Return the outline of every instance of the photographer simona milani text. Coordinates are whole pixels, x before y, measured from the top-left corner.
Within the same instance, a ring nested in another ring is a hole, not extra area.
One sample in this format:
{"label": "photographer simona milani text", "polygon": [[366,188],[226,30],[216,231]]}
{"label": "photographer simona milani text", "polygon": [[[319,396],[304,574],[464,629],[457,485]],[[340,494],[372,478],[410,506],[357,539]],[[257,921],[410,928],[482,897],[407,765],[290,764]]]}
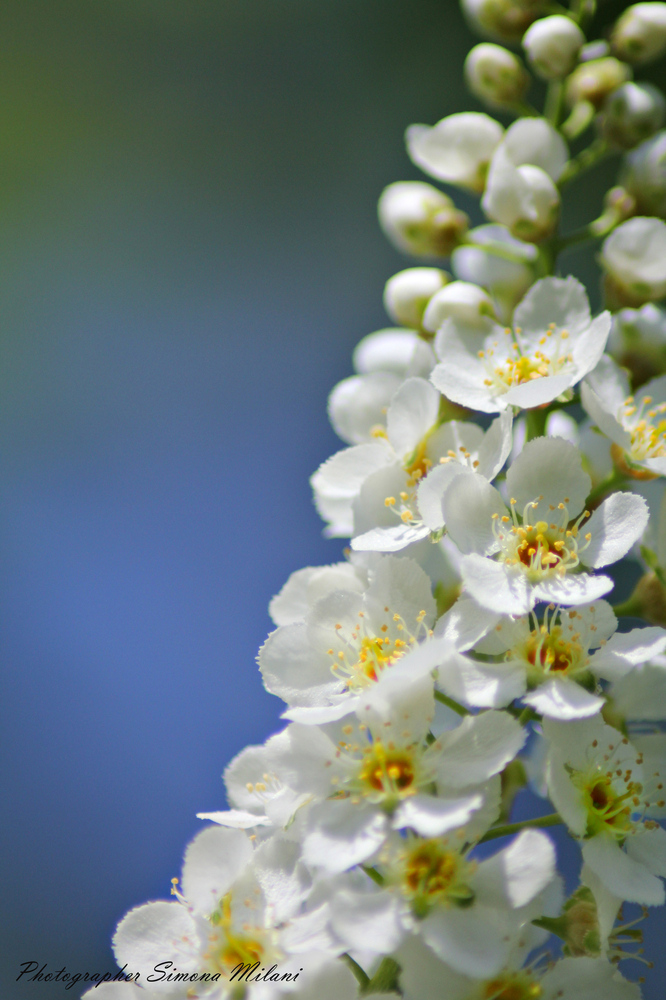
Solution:
{"label": "photographer simona milani text", "polygon": [[[35,960],[21,963],[17,982],[25,976],[28,982],[61,982],[68,990],[79,982],[93,983],[95,987],[104,983],[115,982],[137,983],[141,976],[140,972],[130,973],[126,972],[127,965],[113,975],[109,973],[68,973],[65,966],[55,972],[47,972],[47,963],[40,965]],[[239,962],[230,972],[228,981],[247,982],[295,982],[299,977],[302,967],[297,972],[279,971],[277,964],[260,968],[260,961],[253,962]],[[195,982],[216,983],[221,977],[221,973],[195,972],[183,972],[178,970],[170,960],[155,964],[153,971],[145,977],[147,983],[170,982]]]}

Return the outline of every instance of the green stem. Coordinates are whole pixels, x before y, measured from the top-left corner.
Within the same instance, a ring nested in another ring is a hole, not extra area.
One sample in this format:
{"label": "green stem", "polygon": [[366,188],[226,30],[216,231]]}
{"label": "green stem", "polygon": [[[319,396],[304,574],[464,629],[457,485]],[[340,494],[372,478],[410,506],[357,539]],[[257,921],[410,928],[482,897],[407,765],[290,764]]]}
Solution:
{"label": "green stem", "polygon": [[436,689],[434,693],[434,698],[451,709],[459,715],[464,717],[471,714],[469,710],[444,694]]}
{"label": "green stem", "polygon": [[382,960],[377,970],[366,988],[363,992],[368,994],[383,993],[390,993],[394,994],[398,988],[398,978],[401,970],[400,966],[392,957],[386,956]]}
{"label": "green stem", "polygon": [[530,441],[537,437],[541,437],[545,435],[546,423],[549,411],[545,408],[537,408],[526,410],[526,429],[527,435],[526,440]]}
{"label": "green stem", "polygon": [[497,826],[489,830],[477,843],[483,843],[499,837],[511,835],[524,829],[549,827],[564,823],[559,813],[554,813],[545,816]]}
{"label": "green stem", "polygon": [[560,188],[588,169],[590,169],[602,160],[610,152],[608,144],[606,140],[598,138],[571,160],[560,177],[558,183]]}
{"label": "green stem", "polygon": [[383,886],[385,881],[383,876],[374,868],[371,866],[361,865],[362,870],[379,886]]}
{"label": "green stem", "polygon": [[627,481],[627,477],[616,468],[614,468],[613,472],[595,487],[588,496],[586,502],[586,507],[589,508],[595,505],[609,493],[614,490],[623,487]]}
{"label": "green stem", "polygon": [[531,708],[527,705],[522,711],[518,717],[518,721],[521,726],[523,726],[534,719],[535,714]]}
{"label": "green stem", "polygon": [[564,83],[560,79],[549,82],[544,111],[544,116],[552,123],[555,128],[558,128],[561,122],[564,104]]}
{"label": "green stem", "polygon": [[358,982],[362,993],[368,985],[370,980],[366,973],[357,962],[346,953],[345,953],[340,956],[341,960],[345,963],[354,975]]}

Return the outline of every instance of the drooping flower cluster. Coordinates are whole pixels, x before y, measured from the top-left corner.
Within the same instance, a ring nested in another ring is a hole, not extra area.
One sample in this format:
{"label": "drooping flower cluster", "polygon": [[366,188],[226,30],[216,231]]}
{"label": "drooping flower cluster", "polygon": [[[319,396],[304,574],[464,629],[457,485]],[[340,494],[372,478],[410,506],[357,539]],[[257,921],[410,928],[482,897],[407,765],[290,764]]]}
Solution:
{"label": "drooping flower cluster", "polygon": [[[474,46],[465,63],[465,79],[476,98],[516,119],[506,127],[486,113],[466,112],[407,129],[407,153],[431,179],[477,194],[488,222],[473,229],[450,195],[425,181],[392,183],[379,198],[380,224],[397,247],[420,261],[388,279],[383,300],[394,327],[365,336],[354,352],[355,373],[332,389],[328,413],[344,446],[313,474],[314,498],[329,537],[351,539],[340,562],[294,572],[269,607],[275,626],[257,657],[265,687],[284,702],[285,729],[237,755],[224,773],[229,809],[199,814],[209,824],[190,844],[171,899],[134,908],[119,924],[113,943],[119,963],[140,975],[134,984],[103,984],[98,1000],[209,997],[213,1000],[348,1000],[391,995],[420,1000],[639,1000],[641,980],[617,969],[641,933],[621,918],[622,901],[650,907],[665,903],[666,732],[666,399],[666,314],[657,304],[666,294],[666,100],[653,85],[633,81],[633,70],[666,50],[666,3],[639,3],[625,9],[604,40],[587,38],[594,0],[551,14],[540,0],[462,0],[469,23],[493,40]],[[606,193],[599,217],[570,233],[560,232],[561,201],[568,182],[612,153],[620,157],[618,185]],[[593,315],[586,291],[559,257],[570,245],[599,239],[605,306]],[[567,896],[547,827],[565,826],[582,850],[578,884]],[[639,559],[645,571],[629,600],[611,605],[612,578],[602,571],[626,558]],[[511,823],[514,801],[528,784],[553,807],[530,819]],[[543,115],[528,103],[530,71],[548,85]],[[527,63],[501,44],[521,45]]]}

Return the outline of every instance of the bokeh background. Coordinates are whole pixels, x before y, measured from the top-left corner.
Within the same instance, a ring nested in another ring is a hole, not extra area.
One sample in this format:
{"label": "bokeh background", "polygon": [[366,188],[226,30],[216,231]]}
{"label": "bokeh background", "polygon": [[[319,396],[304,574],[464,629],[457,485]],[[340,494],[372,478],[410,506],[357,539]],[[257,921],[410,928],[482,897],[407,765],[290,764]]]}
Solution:
{"label": "bokeh background", "polygon": [[[66,0],[54,4],[4,0],[0,4],[0,474],[2,561],[3,922],[0,937],[0,993],[7,1000],[63,997],[62,985],[15,983],[19,963],[33,960],[70,971],[116,971],[108,942],[116,922],[131,905],[167,895],[186,843],[201,826],[194,813],[223,807],[222,768],[245,744],[261,742],[279,726],[280,703],[262,690],[253,657],[270,628],[266,605],[293,569],[338,559],[342,544],[323,540],[307,482],[308,475],[339,446],[327,424],[324,402],[333,383],[350,373],[350,349],[363,335],[388,323],[380,305],[383,282],[407,262],[388,246],[376,226],[376,200],[385,183],[419,177],[403,151],[404,126],[475,106],[460,84],[463,58],[472,41],[453,0]],[[585,222],[598,206],[607,175],[579,185],[570,221]],[[646,925],[651,955],[658,960],[659,916]],[[593,267],[572,256],[571,269],[596,285]],[[654,972],[645,996],[657,999],[664,976]],[[560,837],[561,856],[572,864],[572,846]],[[475,205],[460,196],[457,201],[480,222]]]}

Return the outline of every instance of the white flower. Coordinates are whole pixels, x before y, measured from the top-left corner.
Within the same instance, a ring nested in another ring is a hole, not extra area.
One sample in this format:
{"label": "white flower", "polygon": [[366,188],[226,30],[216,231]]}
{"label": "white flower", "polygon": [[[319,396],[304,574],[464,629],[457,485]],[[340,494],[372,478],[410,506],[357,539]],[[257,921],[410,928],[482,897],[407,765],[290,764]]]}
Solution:
{"label": "white flower", "polygon": [[544,79],[560,79],[568,75],[574,68],[578,60],[580,50],[585,43],[585,37],[581,29],[571,18],[560,15],[554,15],[536,21],[528,29],[523,37],[522,42],[529,63],[536,73]]}
{"label": "white flower", "polygon": [[[476,646],[478,652],[504,657],[503,662],[496,665],[496,677],[489,677],[484,690],[478,680],[474,690],[475,704],[497,707],[508,704],[514,697],[523,695],[523,701],[544,716],[562,720],[588,717],[597,713],[606,702],[595,689],[596,678],[614,680],[627,675],[637,666],[666,648],[666,631],[659,628],[638,628],[626,633],[616,633],[617,621],[609,604],[601,599],[593,603],[568,610],[546,607],[541,624],[533,616],[514,619],[504,615],[489,635]],[[516,693],[516,674],[520,676],[522,689]],[[464,671],[465,661],[459,659],[459,669]],[[504,697],[498,697],[498,688]]]}
{"label": "white flower", "polygon": [[[203,989],[208,997],[232,997],[238,985],[232,978],[239,964],[257,964],[256,970],[277,966],[273,981],[249,986],[249,996],[267,998],[293,988],[291,975],[298,972],[299,962],[284,963],[287,956],[287,921],[298,916],[302,902],[310,891],[311,879],[298,857],[298,845],[279,838],[266,842],[254,854],[250,839],[243,832],[218,827],[205,829],[192,841],[186,852],[180,891],[174,891],[178,901],[149,903],[131,910],[119,924],[112,943],[118,964],[152,971],[156,966],[165,971],[165,978],[147,984],[156,994],[187,998],[193,989]],[[186,975],[186,979],[168,978],[169,971]],[[329,953],[335,954],[335,946],[329,941]],[[312,933],[316,921],[311,921]]]}
{"label": "white flower", "polygon": [[397,551],[443,528],[441,497],[450,479],[466,468],[474,468],[492,479],[502,466],[511,447],[511,418],[496,421],[485,434],[477,425],[450,421],[439,425],[440,394],[427,382],[419,377],[405,380],[392,399],[387,413],[385,434],[378,428],[374,444],[362,444],[339,452],[322,465],[311,479],[318,511],[330,524],[326,534],[333,536],[353,536],[353,549],[378,551]]}
{"label": "white flower", "polygon": [[358,374],[345,379],[336,385],[329,396],[328,411],[331,423],[338,436],[351,445],[371,442],[385,430],[387,410],[392,397],[406,378],[415,376],[427,378],[435,364],[435,358],[430,346],[413,331],[402,328],[387,328],[370,334],[361,340],[354,351],[353,362]]}
{"label": "white flower", "polygon": [[452,200],[437,189],[427,183],[407,181],[394,183],[385,188],[380,198],[378,206],[379,221],[386,235],[399,250],[417,256],[448,257],[468,228],[468,216],[456,209]]}
{"label": "white flower", "polygon": [[497,225],[484,225],[469,231],[464,245],[457,247],[452,254],[451,262],[455,275],[464,281],[481,285],[489,291],[501,316],[510,317],[514,307],[535,280],[533,267],[539,253],[534,245],[515,239],[505,227]]}
{"label": "white flower", "polygon": [[473,47],[465,60],[464,69],[465,80],[471,92],[481,100],[492,107],[505,108],[512,108],[522,100],[529,85],[529,77],[519,59],[511,52],[501,46],[490,43],[482,43]]}
{"label": "white flower", "polygon": [[538,438],[528,443],[507,472],[506,486],[511,499],[508,510],[499,492],[480,476],[465,475],[455,478],[444,496],[444,513],[449,535],[464,555],[460,566],[465,588],[483,608],[507,614],[525,614],[539,601],[575,606],[595,600],[612,589],[611,579],[579,572],[581,563],[592,569],[605,566],[622,558],[642,533],[648,520],[645,500],[630,493],[614,493],[587,520],[584,502],[590,488],[590,478],[582,469],[580,452],[570,443],[558,438]]}
{"label": "white flower", "polygon": [[487,976],[498,972],[506,960],[522,924],[542,913],[542,893],[552,882],[555,872],[554,849],[545,835],[534,831],[525,831],[504,849],[480,863],[469,858],[470,838],[467,830],[459,829],[454,836],[423,839],[409,833],[403,837],[391,836],[380,854],[376,867],[384,879],[385,889],[381,891],[340,889],[331,899],[332,925],[343,943],[352,948],[354,944],[382,952],[399,948],[403,942],[418,935],[432,952],[457,972],[471,976]]}
{"label": "white flower", "polygon": [[424,312],[429,302],[435,294],[447,284],[448,276],[445,272],[437,268],[418,267],[406,269],[391,277],[385,285],[383,299],[385,308],[390,317],[399,324],[416,329],[420,328]]}
{"label": "white flower", "polygon": [[653,766],[644,766],[643,756],[621,733],[597,718],[564,723],[544,720],[544,732],[551,745],[547,767],[548,789],[553,803],[573,834],[582,840],[583,860],[608,889],[619,898],[648,905],[661,905],[665,899],[664,888],[658,876],[666,876],[666,832],[653,820],[644,818],[664,808],[662,779]]}
{"label": "white flower", "polygon": [[639,306],[652,299],[658,300],[666,294],[666,224],[662,220],[650,217],[634,217],[623,223],[607,237],[602,247],[600,261],[606,273],[606,292],[619,306]]}
{"label": "white flower", "polygon": [[431,127],[424,125],[413,125],[407,130],[406,137],[408,153],[415,164],[434,178],[479,192],[483,191],[488,165],[495,149],[503,137],[504,130],[500,124],[485,114],[472,112],[450,115]]}
{"label": "white flower", "polygon": [[489,321],[483,334],[453,318],[445,322],[436,336],[435,350],[441,361],[434,369],[431,378],[434,385],[449,399],[484,412],[497,412],[511,406],[530,408],[548,403],[564,393],[596,367],[603,352],[610,328],[610,316],[606,311],[592,321],[584,288],[574,277],[563,279],[549,277],[541,280],[533,286],[515,310],[512,328],[503,328]]}
{"label": "white flower", "polygon": [[[293,724],[288,727],[290,750],[281,749],[275,756],[275,768],[294,791],[312,796],[314,802],[307,809],[307,828],[302,840],[305,862],[331,872],[341,872],[367,860],[381,847],[392,829],[412,828],[425,837],[438,836],[468,823],[473,814],[484,806],[485,785],[519,752],[526,735],[516,721],[506,713],[492,712],[466,717],[455,729],[428,743],[427,737],[434,713],[431,678],[425,677],[410,684],[377,686],[357,712],[360,722],[352,716],[342,723],[330,723],[323,727]],[[482,834],[496,817],[496,808],[485,810]]]}
{"label": "white flower", "polygon": [[666,375],[652,380],[638,390],[635,396],[631,394],[627,375],[610,358],[604,357],[598,367],[588,378],[581,388],[581,402],[593,422],[614,444],[625,464],[635,469],[639,478],[641,468],[655,475],[666,475]]}
{"label": "white flower", "polygon": [[620,16],[613,29],[611,40],[613,51],[621,58],[632,64],[644,63],[658,57],[666,47],[666,2],[642,2],[631,6]]}
{"label": "white flower", "polygon": [[613,707],[625,719],[644,722],[661,721],[666,718],[666,656],[658,655],[649,662],[638,666],[632,672],[613,683],[609,692]]}
{"label": "white flower", "polygon": [[367,689],[376,684],[387,670],[399,662],[407,676],[428,673],[449,653],[448,643],[432,639],[432,629],[436,614],[429,576],[412,559],[387,556],[374,558],[366,592],[344,586],[344,581],[314,602],[303,620],[282,626],[270,635],[260,651],[258,659],[266,688],[286,701],[289,706],[301,706],[286,713],[289,718],[318,723],[341,717],[355,710]]}

